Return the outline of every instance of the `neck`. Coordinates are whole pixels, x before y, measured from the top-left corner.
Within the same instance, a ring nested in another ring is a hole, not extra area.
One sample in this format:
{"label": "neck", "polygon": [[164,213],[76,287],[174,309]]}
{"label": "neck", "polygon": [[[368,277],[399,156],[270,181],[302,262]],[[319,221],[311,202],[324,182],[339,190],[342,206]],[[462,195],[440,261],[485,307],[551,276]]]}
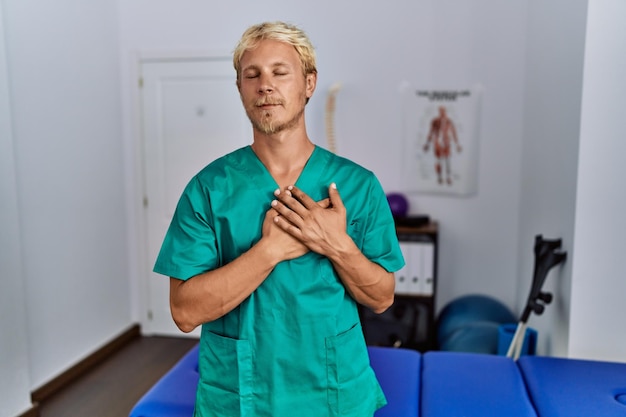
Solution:
{"label": "neck", "polygon": [[281,189],[294,184],[299,176],[311,155],[315,147],[308,137],[305,131],[295,132],[282,132],[271,135],[266,135],[255,131],[253,144],[251,146],[257,156],[267,169]]}

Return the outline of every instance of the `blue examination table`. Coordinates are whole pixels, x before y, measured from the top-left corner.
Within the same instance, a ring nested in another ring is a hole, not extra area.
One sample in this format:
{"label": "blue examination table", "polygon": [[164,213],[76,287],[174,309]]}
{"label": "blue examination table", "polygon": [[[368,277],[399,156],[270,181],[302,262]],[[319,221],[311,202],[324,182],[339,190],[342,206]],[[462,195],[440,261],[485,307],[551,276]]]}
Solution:
{"label": "blue examination table", "polygon": [[[388,405],[377,411],[375,417],[603,417],[626,417],[626,363],[621,363],[529,356],[523,356],[517,362],[503,356],[472,353],[434,351],[423,353],[411,350],[382,347],[369,347],[370,361],[388,400]],[[197,346],[188,353],[141,398],[130,413],[130,417],[192,417],[198,376],[197,366],[198,352]]]}

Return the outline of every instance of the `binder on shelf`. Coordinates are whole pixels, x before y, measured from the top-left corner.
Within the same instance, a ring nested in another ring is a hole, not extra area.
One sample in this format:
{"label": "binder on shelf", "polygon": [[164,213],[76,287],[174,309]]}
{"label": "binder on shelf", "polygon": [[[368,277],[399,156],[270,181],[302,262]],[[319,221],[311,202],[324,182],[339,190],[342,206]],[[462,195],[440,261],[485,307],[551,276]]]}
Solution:
{"label": "binder on shelf", "polygon": [[398,242],[405,261],[405,265],[402,269],[398,270],[395,274],[395,279],[396,283],[395,288],[395,294],[407,294],[409,281],[409,250],[407,242]]}
{"label": "binder on shelf", "polygon": [[434,266],[435,252],[434,243],[423,243],[421,248],[422,278],[423,276],[422,283],[421,294],[426,296],[430,296],[434,295],[434,274],[435,270]]}
{"label": "binder on shelf", "polygon": [[430,242],[410,241],[401,241],[400,245],[405,261],[405,266],[395,274],[396,278],[396,294],[404,295],[433,296],[434,276],[434,244]]}
{"label": "binder on shelf", "polygon": [[418,242],[406,242],[409,243],[409,284],[407,289],[407,293],[411,295],[420,295],[420,291],[422,284],[423,278],[421,268],[421,244]]}

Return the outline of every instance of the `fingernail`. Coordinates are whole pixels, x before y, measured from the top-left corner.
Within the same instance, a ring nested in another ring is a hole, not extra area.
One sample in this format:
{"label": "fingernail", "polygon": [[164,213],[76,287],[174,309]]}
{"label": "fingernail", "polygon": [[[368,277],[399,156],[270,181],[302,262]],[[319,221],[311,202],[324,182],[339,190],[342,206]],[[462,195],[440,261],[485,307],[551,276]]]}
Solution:
{"label": "fingernail", "polygon": [[274,196],[275,194],[276,196],[280,194],[280,189],[276,189],[274,192]]}
{"label": "fingernail", "polygon": [[278,202],[276,201],[278,200],[274,200],[271,202],[271,206],[274,207],[276,206]]}
{"label": "fingernail", "polygon": [[291,185],[286,188],[289,190],[293,190],[294,186],[293,188],[293,185]]}
{"label": "fingernail", "polygon": [[336,183],[331,183],[331,188],[336,189],[337,189],[337,187]]}

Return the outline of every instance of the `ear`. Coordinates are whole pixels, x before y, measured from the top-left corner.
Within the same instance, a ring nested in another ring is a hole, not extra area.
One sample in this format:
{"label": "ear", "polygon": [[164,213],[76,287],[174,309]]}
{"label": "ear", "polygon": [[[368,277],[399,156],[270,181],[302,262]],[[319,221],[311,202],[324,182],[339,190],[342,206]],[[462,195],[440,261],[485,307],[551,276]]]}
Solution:
{"label": "ear", "polygon": [[310,73],[308,74],[307,74],[305,79],[306,83],[306,97],[308,98],[312,97],[314,91],[315,91],[317,79],[317,73]]}

